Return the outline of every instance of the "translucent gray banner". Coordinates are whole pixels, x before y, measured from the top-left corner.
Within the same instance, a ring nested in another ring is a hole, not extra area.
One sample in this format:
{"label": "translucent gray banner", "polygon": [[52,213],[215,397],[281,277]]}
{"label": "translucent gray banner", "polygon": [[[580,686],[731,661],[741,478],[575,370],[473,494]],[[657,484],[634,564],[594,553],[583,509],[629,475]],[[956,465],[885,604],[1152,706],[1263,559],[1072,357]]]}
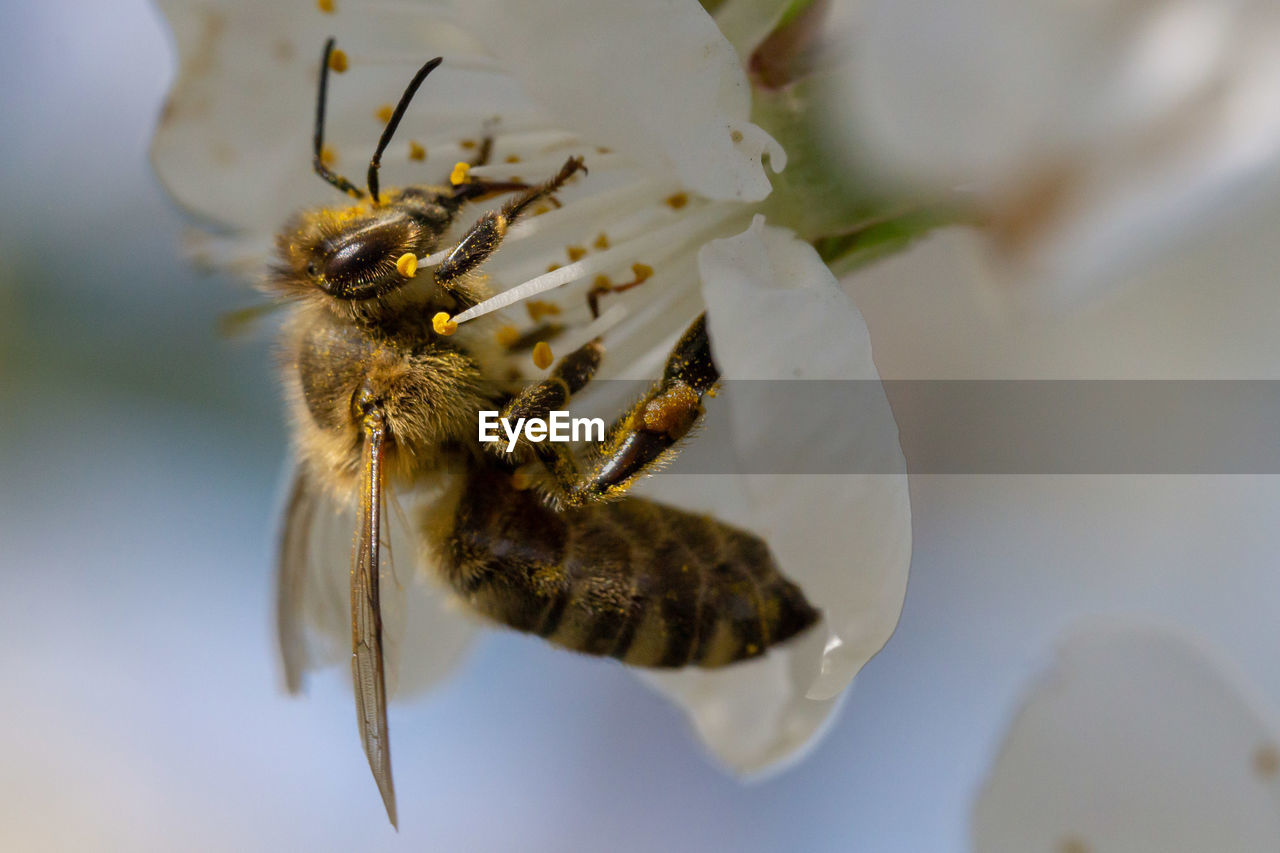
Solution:
{"label": "translucent gray banner", "polygon": [[[765,381],[725,380],[716,398],[707,398],[705,423],[669,470],[684,474],[897,474],[903,472],[899,444],[911,474],[1280,474],[1280,381],[1109,381],[1087,380],[1003,381]],[[603,415],[610,422],[647,384],[616,380],[596,383],[589,402],[573,401],[573,414]],[[886,396],[894,414],[889,418]]]}

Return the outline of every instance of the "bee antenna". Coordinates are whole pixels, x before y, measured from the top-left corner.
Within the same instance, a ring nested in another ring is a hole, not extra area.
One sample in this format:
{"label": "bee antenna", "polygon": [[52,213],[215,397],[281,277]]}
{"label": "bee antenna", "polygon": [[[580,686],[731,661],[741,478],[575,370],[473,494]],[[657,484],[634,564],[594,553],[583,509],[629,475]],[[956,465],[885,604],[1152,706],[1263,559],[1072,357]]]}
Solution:
{"label": "bee antenna", "polygon": [[324,162],[324,149],[323,140],[328,78],[329,71],[334,58],[335,39],[331,37],[326,42],[323,51],[319,77],[315,127],[313,142],[313,167],[316,173],[327,182],[339,190],[355,198],[363,198],[363,192],[344,177],[330,170]]}
{"label": "bee antenna", "polygon": [[379,188],[378,173],[381,157],[391,140],[403,116],[421,84],[432,70],[441,64],[443,57],[436,57],[425,63],[418,71],[407,86],[386,125],[370,162],[367,179],[370,197],[375,205],[379,202]]}

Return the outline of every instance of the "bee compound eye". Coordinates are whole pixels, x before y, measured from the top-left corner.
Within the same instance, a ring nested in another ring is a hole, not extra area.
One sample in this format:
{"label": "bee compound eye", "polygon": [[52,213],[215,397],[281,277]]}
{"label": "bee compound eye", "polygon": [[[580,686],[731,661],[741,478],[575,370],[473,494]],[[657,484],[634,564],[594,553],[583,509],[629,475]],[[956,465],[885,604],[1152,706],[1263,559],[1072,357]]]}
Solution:
{"label": "bee compound eye", "polygon": [[397,271],[396,260],[413,246],[413,235],[410,228],[402,221],[392,221],[366,226],[333,240],[322,262],[322,279],[319,285],[329,294],[342,299],[365,299],[384,294],[402,285],[406,279]]}

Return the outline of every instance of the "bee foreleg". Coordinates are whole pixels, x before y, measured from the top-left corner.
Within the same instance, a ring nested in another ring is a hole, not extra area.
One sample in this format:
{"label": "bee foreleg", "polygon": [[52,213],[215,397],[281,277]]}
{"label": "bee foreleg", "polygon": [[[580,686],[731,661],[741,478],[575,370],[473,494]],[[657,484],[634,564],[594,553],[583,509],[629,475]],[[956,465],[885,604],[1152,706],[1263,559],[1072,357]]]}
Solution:
{"label": "bee foreleg", "polygon": [[448,290],[458,278],[476,269],[488,259],[501,244],[508,228],[524,214],[533,204],[552,195],[577,172],[586,170],[581,157],[570,157],[553,178],[543,183],[527,188],[496,211],[488,211],[468,230],[434,271],[435,281]]}

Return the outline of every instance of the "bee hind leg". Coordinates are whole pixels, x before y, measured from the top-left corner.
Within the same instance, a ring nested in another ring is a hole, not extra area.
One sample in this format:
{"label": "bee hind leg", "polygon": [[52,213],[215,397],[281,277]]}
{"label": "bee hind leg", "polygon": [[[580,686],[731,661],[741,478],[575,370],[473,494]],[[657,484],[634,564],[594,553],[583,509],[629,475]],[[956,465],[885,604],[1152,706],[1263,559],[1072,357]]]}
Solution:
{"label": "bee hind leg", "polygon": [[[720,375],[712,359],[704,313],[689,327],[668,356],[663,376],[606,429],[603,441],[589,446],[581,461],[568,445],[546,442],[528,446],[549,474],[551,496],[562,505],[577,506],[621,497],[639,477],[653,472],[678,452],[678,445],[693,429],[703,413],[702,398],[713,389]],[[526,389],[508,406],[514,413],[524,405],[531,414],[536,401],[538,417],[568,401],[569,387],[558,367],[551,377]],[[567,356],[561,365],[571,364],[576,353]]]}

